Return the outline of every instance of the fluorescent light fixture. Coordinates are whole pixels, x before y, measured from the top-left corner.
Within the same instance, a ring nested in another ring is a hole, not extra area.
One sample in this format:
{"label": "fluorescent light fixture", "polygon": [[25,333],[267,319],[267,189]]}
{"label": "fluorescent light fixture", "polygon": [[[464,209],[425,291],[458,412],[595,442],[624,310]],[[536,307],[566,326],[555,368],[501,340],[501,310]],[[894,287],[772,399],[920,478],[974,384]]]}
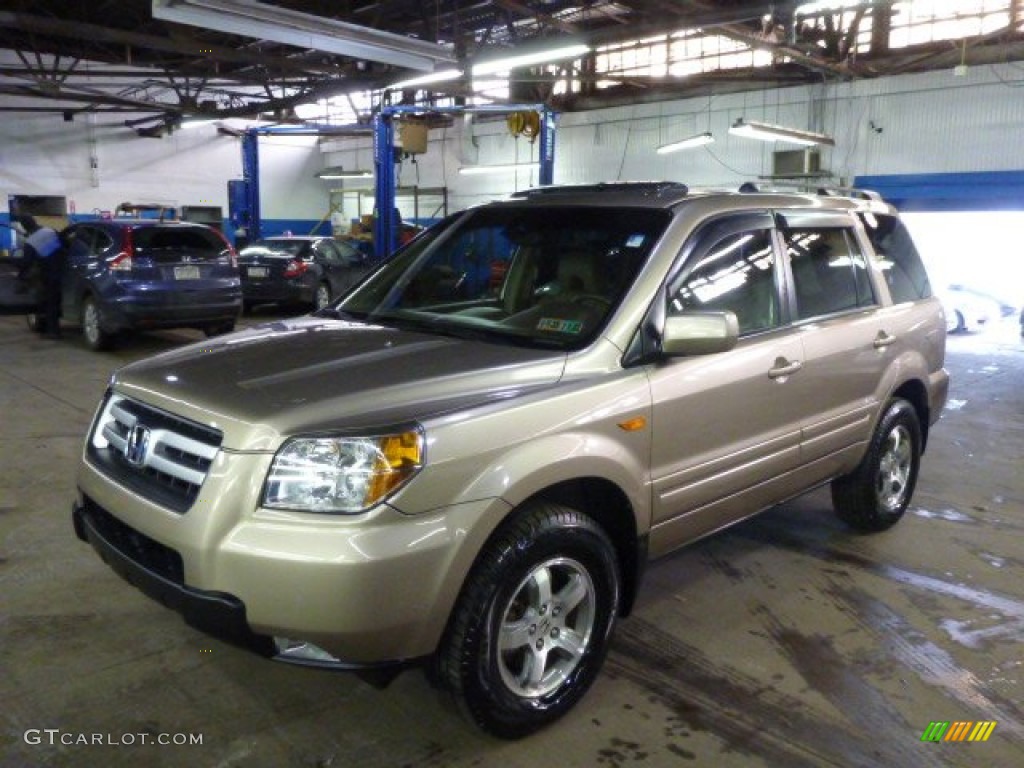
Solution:
{"label": "fluorescent light fixture", "polygon": [[189,129],[218,124],[220,120],[214,119],[193,119],[185,118],[178,127],[181,129]]}
{"label": "fluorescent light fixture", "polygon": [[804,146],[825,145],[834,146],[835,142],[833,138],[824,134],[752,121],[746,121],[742,118],[738,118],[728,131],[732,134],[768,141],[783,141]]}
{"label": "fluorescent light fixture", "polygon": [[452,64],[456,59],[453,49],[449,47],[293,10],[253,0],[152,0],[152,14],[154,18],[257,39],[269,40],[306,49],[322,51],[429,72],[439,63]]}
{"label": "fluorescent light fixture", "polygon": [[524,170],[539,170],[540,165],[538,161],[529,163],[519,163],[486,165],[464,166],[458,169],[459,173],[465,175],[474,175]]}
{"label": "fluorescent light fixture", "polygon": [[473,65],[470,73],[475,77],[492,74],[530,65],[548,63],[569,58],[577,58],[591,51],[590,46],[583,44],[571,45],[528,53],[518,54],[488,61],[482,61]]}
{"label": "fluorescent light fixture", "polygon": [[404,80],[386,86],[386,90],[399,90],[459,79],[463,74],[463,70],[459,69],[446,69]]}
{"label": "fluorescent light fixture", "polygon": [[709,132],[705,132],[677,142],[666,144],[658,147],[656,151],[659,154],[665,154],[686,149],[694,148],[715,142],[714,136]]}
{"label": "fluorescent light fixture", "polygon": [[341,167],[329,167],[317,173],[317,177],[324,179],[349,179],[372,178],[374,174],[368,170],[346,170]]}

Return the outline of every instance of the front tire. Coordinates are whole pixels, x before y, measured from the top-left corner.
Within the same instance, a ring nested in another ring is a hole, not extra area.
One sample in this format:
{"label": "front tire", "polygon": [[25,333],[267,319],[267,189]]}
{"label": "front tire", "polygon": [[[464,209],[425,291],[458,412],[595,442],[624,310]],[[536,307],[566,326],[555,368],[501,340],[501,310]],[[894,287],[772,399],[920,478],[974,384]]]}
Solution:
{"label": "front tire", "polygon": [[438,654],[435,667],[438,681],[449,691],[465,716],[483,730],[501,738],[521,738],[551,723],[571,709],[586,693],[602,666],[619,606],[621,580],[615,550],[606,534],[592,519],[573,509],[552,503],[535,503],[522,510],[502,526],[481,554],[466,581]]}
{"label": "front tire", "polygon": [[30,331],[40,334],[47,332],[47,324],[45,316],[39,313],[31,313],[25,316],[27,325]]}
{"label": "front tire", "polygon": [[102,314],[99,306],[95,298],[87,295],[83,300],[81,312],[81,322],[84,340],[88,348],[94,351],[102,351],[108,349],[112,343],[113,336],[102,328]]}
{"label": "front tire", "polygon": [[885,530],[899,521],[907,509],[915,487],[919,469],[922,440],[921,427],[916,410],[908,401],[896,398],[890,402],[872,437],[867,453],[856,470],[849,475],[832,482],[833,505],[839,518],[856,530],[871,532]]}

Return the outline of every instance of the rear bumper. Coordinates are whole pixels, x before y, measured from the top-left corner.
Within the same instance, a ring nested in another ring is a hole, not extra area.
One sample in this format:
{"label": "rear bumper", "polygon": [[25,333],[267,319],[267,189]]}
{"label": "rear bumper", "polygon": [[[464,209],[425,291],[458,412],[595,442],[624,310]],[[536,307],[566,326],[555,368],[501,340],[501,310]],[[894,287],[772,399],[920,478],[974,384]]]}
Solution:
{"label": "rear bumper", "polygon": [[285,282],[263,281],[265,282],[244,282],[242,288],[245,301],[252,302],[313,303],[315,287]]}
{"label": "rear bumper", "polygon": [[143,300],[128,295],[113,302],[104,302],[102,311],[104,328],[110,331],[122,329],[170,328],[223,323],[237,319],[242,310],[242,300],[240,290],[232,295],[208,297],[200,294],[180,296],[161,300],[155,297],[147,297]]}

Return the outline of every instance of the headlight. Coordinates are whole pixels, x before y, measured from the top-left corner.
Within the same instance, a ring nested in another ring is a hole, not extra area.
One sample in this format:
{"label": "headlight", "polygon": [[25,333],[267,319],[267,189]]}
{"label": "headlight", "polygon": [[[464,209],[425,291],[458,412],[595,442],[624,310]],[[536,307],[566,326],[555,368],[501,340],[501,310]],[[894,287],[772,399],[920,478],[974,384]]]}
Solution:
{"label": "headlight", "polygon": [[388,496],[415,475],[423,464],[423,434],[416,429],[395,434],[367,437],[301,437],[288,440],[277,453],[270,470],[264,492],[263,505],[270,508],[333,513],[353,513],[363,511]]}

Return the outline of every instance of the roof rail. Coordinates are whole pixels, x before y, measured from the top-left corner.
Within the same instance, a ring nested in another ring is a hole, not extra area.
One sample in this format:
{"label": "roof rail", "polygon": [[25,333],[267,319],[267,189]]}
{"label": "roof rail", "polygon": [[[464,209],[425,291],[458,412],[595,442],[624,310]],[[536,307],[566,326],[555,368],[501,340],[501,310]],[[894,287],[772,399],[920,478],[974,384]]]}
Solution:
{"label": "roof rail", "polygon": [[668,181],[662,182],[650,181],[628,182],[602,182],[594,184],[543,186],[513,193],[510,197],[515,198],[527,198],[578,194],[582,192],[633,192],[651,195],[658,195],[666,193],[674,193],[686,196],[689,190],[686,184]]}
{"label": "roof rail", "polygon": [[742,193],[768,192],[780,189],[784,191],[800,191],[827,197],[845,197],[875,201],[884,202],[882,196],[877,191],[854,187],[817,184],[809,181],[805,182],[797,181],[773,181],[765,186],[760,186],[752,182],[745,182],[740,186],[738,191]]}

